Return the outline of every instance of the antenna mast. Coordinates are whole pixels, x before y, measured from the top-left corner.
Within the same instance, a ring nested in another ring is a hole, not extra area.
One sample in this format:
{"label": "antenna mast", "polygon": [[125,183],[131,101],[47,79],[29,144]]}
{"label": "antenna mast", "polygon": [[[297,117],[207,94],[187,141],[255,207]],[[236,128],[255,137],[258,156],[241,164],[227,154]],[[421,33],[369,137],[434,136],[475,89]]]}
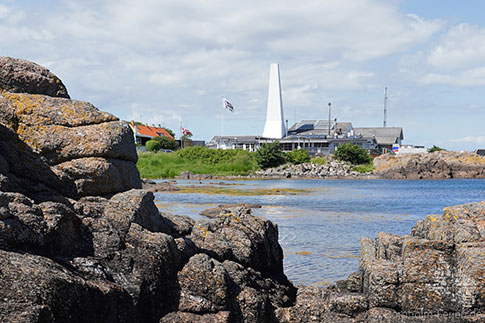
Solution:
{"label": "antenna mast", "polygon": [[386,127],[387,123],[387,105],[388,101],[387,92],[387,87],[385,87],[385,91],[384,104],[384,112],[383,127]]}

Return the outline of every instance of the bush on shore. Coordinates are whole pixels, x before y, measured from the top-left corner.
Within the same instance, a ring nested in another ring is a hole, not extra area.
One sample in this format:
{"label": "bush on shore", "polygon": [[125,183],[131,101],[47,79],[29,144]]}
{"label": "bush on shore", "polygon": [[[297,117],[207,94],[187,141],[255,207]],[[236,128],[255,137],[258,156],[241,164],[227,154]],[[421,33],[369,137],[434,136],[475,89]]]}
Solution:
{"label": "bush on shore", "polygon": [[174,139],[169,139],[171,138],[157,136],[153,139],[157,141],[160,143],[160,148],[162,149],[166,149],[175,150],[178,148],[178,144],[177,143]]}
{"label": "bush on shore", "polygon": [[161,148],[160,142],[156,140],[150,140],[146,142],[145,146],[147,151],[158,152]]}
{"label": "bush on shore", "polygon": [[306,149],[301,148],[286,153],[286,158],[288,162],[293,164],[296,165],[304,163],[310,162],[311,158],[311,157]]}
{"label": "bush on shore", "polygon": [[438,151],[445,151],[445,149],[435,145],[431,146],[433,147],[427,149],[428,152],[430,153]]}
{"label": "bush on shore", "polygon": [[341,161],[345,161],[355,165],[369,164],[372,160],[367,151],[361,147],[352,143],[344,143],[346,144],[339,145],[334,155],[334,157]]}
{"label": "bush on shore", "polygon": [[285,154],[282,150],[278,141],[274,141],[276,142],[262,144],[260,148],[255,152],[255,159],[258,165],[263,169],[280,166],[286,162]]}

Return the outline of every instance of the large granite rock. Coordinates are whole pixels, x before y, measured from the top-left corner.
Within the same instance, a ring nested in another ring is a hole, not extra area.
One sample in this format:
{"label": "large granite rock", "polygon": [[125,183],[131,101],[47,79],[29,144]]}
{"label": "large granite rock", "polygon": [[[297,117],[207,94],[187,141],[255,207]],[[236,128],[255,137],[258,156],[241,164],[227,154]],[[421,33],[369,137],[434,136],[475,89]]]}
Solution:
{"label": "large granite rock", "polygon": [[192,232],[191,237],[197,246],[215,258],[221,261],[225,259],[235,261],[241,264],[252,268],[267,276],[276,277],[280,276],[284,278],[283,269],[283,252],[281,247],[278,242],[278,230],[276,225],[269,221],[261,217],[253,216],[250,210],[244,207],[237,207],[235,208],[223,210],[217,218],[213,221],[199,222]]}
{"label": "large granite rock", "polygon": [[457,153],[459,152],[437,151],[439,152],[414,154],[395,155],[385,154],[374,159],[375,174],[383,178],[394,179],[437,179],[460,178],[485,178],[485,158],[476,154],[468,152]]}
{"label": "large granite rock", "polygon": [[0,295],[2,300],[0,304],[0,319],[5,322],[132,322],[136,320],[132,302],[128,293],[115,284],[105,280],[87,280],[75,272],[45,257],[0,250]]}
{"label": "large granite rock", "polygon": [[12,92],[38,94],[42,94],[54,97],[58,97],[69,98],[67,90],[61,80],[47,69],[36,64],[25,60],[7,57],[0,57],[0,89]]}
{"label": "large granite rock", "polygon": [[[141,187],[141,182],[135,165],[137,158],[131,129],[112,115],[101,111],[87,102],[77,101],[62,97],[53,97],[49,90],[42,88],[37,91],[26,91],[37,79],[31,73],[24,77],[14,77],[17,91],[30,93],[12,93],[10,87],[0,83],[0,154],[2,158],[0,162],[3,186],[9,185],[10,190],[20,192],[37,199],[39,195],[50,195],[54,192],[64,196],[77,198],[83,196],[106,195]],[[0,73],[12,70],[3,68],[0,59]],[[9,67],[17,61],[7,60]],[[31,70],[23,65],[19,69]],[[31,76],[34,80],[27,78]]]}

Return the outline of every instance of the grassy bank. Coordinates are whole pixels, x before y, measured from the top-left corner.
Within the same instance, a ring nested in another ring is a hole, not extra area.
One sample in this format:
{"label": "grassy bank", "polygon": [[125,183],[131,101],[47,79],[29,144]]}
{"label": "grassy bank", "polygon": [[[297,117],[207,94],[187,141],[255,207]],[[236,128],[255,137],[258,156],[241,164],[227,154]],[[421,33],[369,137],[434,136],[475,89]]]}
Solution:
{"label": "grassy bank", "polygon": [[361,173],[372,172],[374,169],[373,161],[369,162],[371,163],[359,165],[354,165],[352,168],[353,170],[358,172]]}
{"label": "grassy bank", "polygon": [[241,150],[217,150],[200,147],[191,147],[171,153],[154,153],[150,152],[144,153],[140,153],[137,167],[142,178],[172,178],[183,172],[189,171],[195,174],[209,174],[217,176],[228,176],[247,175],[253,170],[257,169],[258,167],[251,153]]}

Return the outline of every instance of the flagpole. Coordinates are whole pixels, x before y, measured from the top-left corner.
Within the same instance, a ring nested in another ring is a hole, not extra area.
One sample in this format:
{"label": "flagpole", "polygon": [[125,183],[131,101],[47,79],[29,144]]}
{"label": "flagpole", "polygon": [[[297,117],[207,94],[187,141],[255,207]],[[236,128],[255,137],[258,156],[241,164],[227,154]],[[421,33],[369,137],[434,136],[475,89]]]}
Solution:
{"label": "flagpole", "polygon": [[224,107],[225,109],[224,104],[224,96],[222,96],[222,109],[221,114],[222,118],[221,116],[222,124],[222,132],[221,136],[220,145],[222,148],[222,144],[223,138],[222,138],[224,135]]}
{"label": "flagpole", "polygon": [[180,139],[180,147],[183,148],[183,138],[182,123],[180,119],[179,124],[179,126],[181,134]]}

